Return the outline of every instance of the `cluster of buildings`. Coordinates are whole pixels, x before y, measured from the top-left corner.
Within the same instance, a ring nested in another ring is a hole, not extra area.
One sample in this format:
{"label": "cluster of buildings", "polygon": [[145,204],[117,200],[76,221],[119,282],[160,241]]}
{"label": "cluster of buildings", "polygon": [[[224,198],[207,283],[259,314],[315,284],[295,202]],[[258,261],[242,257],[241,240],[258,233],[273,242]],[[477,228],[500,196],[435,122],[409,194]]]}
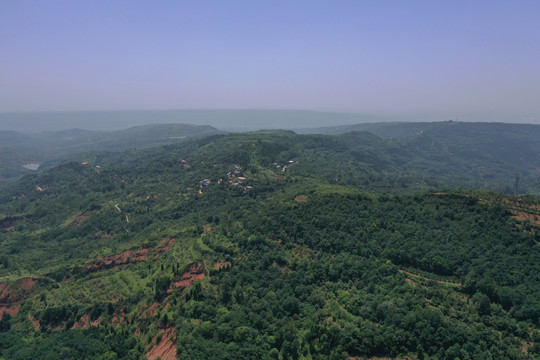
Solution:
{"label": "cluster of buildings", "polygon": [[[233,164],[234,169],[231,171],[226,173],[226,178],[222,178],[218,179],[218,185],[225,181],[227,183],[236,188],[242,189],[246,191],[254,188],[253,187],[245,184],[247,178],[242,175],[242,167],[236,164]],[[212,179],[202,179],[199,193],[202,193],[202,189],[212,183]]]}

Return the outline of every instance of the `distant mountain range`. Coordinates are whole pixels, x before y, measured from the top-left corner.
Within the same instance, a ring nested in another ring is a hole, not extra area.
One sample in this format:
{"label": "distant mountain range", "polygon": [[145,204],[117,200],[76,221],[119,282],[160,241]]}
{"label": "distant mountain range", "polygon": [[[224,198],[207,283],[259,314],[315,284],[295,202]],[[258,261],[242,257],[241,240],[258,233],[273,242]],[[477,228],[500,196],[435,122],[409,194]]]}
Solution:
{"label": "distant mountain range", "polygon": [[23,132],[55,131],[76,128],[91,130],[117,130],[137,126],[150,124],[185,123],[200,125],[209,125],[221,130],[238,132],[265,129],[289,129],[326,126],[330,124],[354,124],[377,121],[388,121],[388,118],[360,114],[310,111],[304,110],[142,110],[140,111],[100,111],[78,112],[44,112],[22,113],[0,113],[0,130],[9,130]]}

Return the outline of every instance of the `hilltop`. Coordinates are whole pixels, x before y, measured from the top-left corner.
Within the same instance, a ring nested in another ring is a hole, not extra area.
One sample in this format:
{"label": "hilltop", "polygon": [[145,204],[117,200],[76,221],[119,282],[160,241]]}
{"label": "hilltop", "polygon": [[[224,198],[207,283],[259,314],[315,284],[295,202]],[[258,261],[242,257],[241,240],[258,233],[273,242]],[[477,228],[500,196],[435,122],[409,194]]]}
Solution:
{"label": "hilltop", "polygon": [[[447,187],[451,188],[488,189],[510,194],[515,192],[515,177],[519,174],[518,193],[537,194],[540,175],[540,144],[537,140],[540,136],[540,125],[485,123],[437,122],[433,123],[378,123],[308,130],[313,133],[336,133],[328,136],[318,135],[290,137],[278,141],[276,146],[282,146],[280,157],[299,156],[302,160],[299,167],[309,172],[326,171],[326,178],[333,177],[356,185],[365,180],[368,173],[372,176],[371,183],[378,184],[367,188],[372,190],[376,187],[383,189],[405,188],[409,190],[415,187],[420,190]],[[116,131],[93,131],[77,129],[29,134],[13,132],[0,132],[0,146],[2,165],[0,169],[0,184],[6,185],[27,174],[50,168],[78,154],[144,148],[222,133],[212,127],[180,124],[142,126]],[[270,153],[261,156],[277,156],[276,149],[268,147],[260,149]],[[84,162],[91,157],[78,156]]]}
{"label": "hilltop", "polygon": [[76,155],[107,151],[118,151],[156,146],[201,136],[222,133],[215,128],[208,126],[199,126],[187,124],[157,124],[151,125],[138,126],[126,129],[112,131],[73,129],[54,131],[47,131],[31,133],[21,133],[14,131],[0,131],[0,186],[13,182],[22,176],[38,170],[48,169]]}

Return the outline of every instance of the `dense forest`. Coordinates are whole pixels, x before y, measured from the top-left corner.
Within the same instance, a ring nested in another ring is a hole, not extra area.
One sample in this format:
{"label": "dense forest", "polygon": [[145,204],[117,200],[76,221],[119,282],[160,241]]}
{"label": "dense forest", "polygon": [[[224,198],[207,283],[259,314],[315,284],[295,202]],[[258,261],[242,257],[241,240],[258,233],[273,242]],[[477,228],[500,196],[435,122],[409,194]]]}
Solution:
{"label": "dense forest", "polygon": [[[424,133],[398,139],[385,139],[363,131],[336,135],[298,135],[284,130],[237,134],[218,134],[147,149],[85,155],[38,173],[30,174],[0,190],[0,358],[5,359],[290,359],[344,359],[388,357],[398,359],[535,359],[540,357],[540,202],[536,195],[538,159],[530,155],[535,143],[523,142],[522,162],[513,164],[512,153],[495,161],[478,142],[476,152],[462,153],[447,140]],[[520,197],[514,197],[516,171],[521,174]]]}
{"label": "dense forest", "polygon": [[[296,130],[300,133],[329,134],[334,136],[296,136],[290,131],[286,137],[282,132],[279,140],[274,137],[271,143],[255,144],[254,150],[271,151],[262,158],[284,161],[297,159],[296,169],[344,181],[371,191],[377,187],[386,192],[401,188],[421,190],[448,188],[458,188],[492,190],[508,194],[514,193],[540,195],[537,184],[540,180],[540,144],[537,140],[540,136],[540,125],[492,123],[468,123],[449,121],[429,123],[372,123],[324,128]],[[12,131],[0,131],[0,187],[10,184],[26,174],[47,170],[78,155],[81,162],[85,162],[94,152],[133,150],[222,133],[213,127],[182,124],[155,124],[114,131],[83,130],[79,129],[30,133],[20,133]],[[520,176],[518,189],[514,185],[516,176]],[[224,146],[222,140],[215,148]]]}

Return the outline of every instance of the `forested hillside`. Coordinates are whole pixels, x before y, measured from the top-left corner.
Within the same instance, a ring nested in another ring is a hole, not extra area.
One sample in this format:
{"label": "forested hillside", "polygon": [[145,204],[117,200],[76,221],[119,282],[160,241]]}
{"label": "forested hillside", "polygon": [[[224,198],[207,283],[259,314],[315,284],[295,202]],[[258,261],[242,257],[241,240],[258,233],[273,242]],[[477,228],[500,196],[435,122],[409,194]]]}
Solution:
{"label": "forested hillside", "polygon": [[48,169],[78,154],[86,154],[101,151],[117,151],[155,146],[179,141],[186,139],[220,133],[217,129],[209,126],[200,126],[185,124],[160,124],[133,127],[124,130],[108,131],[74,129],[58,131],[47,131],[27,133],[21,133],[14,131],[0,131],[0,187],[13,182],[25,175],[39,170]]}
{"label": "forested hillside", "polygon": [[[424,133],[404,142],[385,140],[363,131],[333,136],[316,135],[302,136],[281,130],[252,133],[216,135],[148,149],[94,154],[24,178],[0,191],[0,358],[7,359],[250,359],[333,359],[386,357],[404,359],[535,359],[540,355],[540,203],[535,196],[512,196],[479,190],[513,185],[514,172],[504,173],[505,162],[487,169],[448,155],[445,144]],[[531,156],[526,166],[538,166]]]}
{"label": "forested hillside", "polygon": [[392,144],[399,144],[404,151],[411,151],[419,158],[431,168],[450,176],[454,170],[471,180],[476,178],[476,183],[469,183],[466,187],[485,188],[485,182],[495,182],[506,181],[506,185],[488,186],[488,188],[501,192],[513,193],[514,189],[510,182],[510,178],[518,174],[521,180],[521,191],[539,195],[537,186],[540,175],[540,169],[538,161],[540,152],[540,125],[496,123],[472,123],[448,121],[429,123],[425,122],[397,123],[371,123],[343,126],[297,130],[303,134],[343,134],[353,131],[367,131],[388,141]]}

